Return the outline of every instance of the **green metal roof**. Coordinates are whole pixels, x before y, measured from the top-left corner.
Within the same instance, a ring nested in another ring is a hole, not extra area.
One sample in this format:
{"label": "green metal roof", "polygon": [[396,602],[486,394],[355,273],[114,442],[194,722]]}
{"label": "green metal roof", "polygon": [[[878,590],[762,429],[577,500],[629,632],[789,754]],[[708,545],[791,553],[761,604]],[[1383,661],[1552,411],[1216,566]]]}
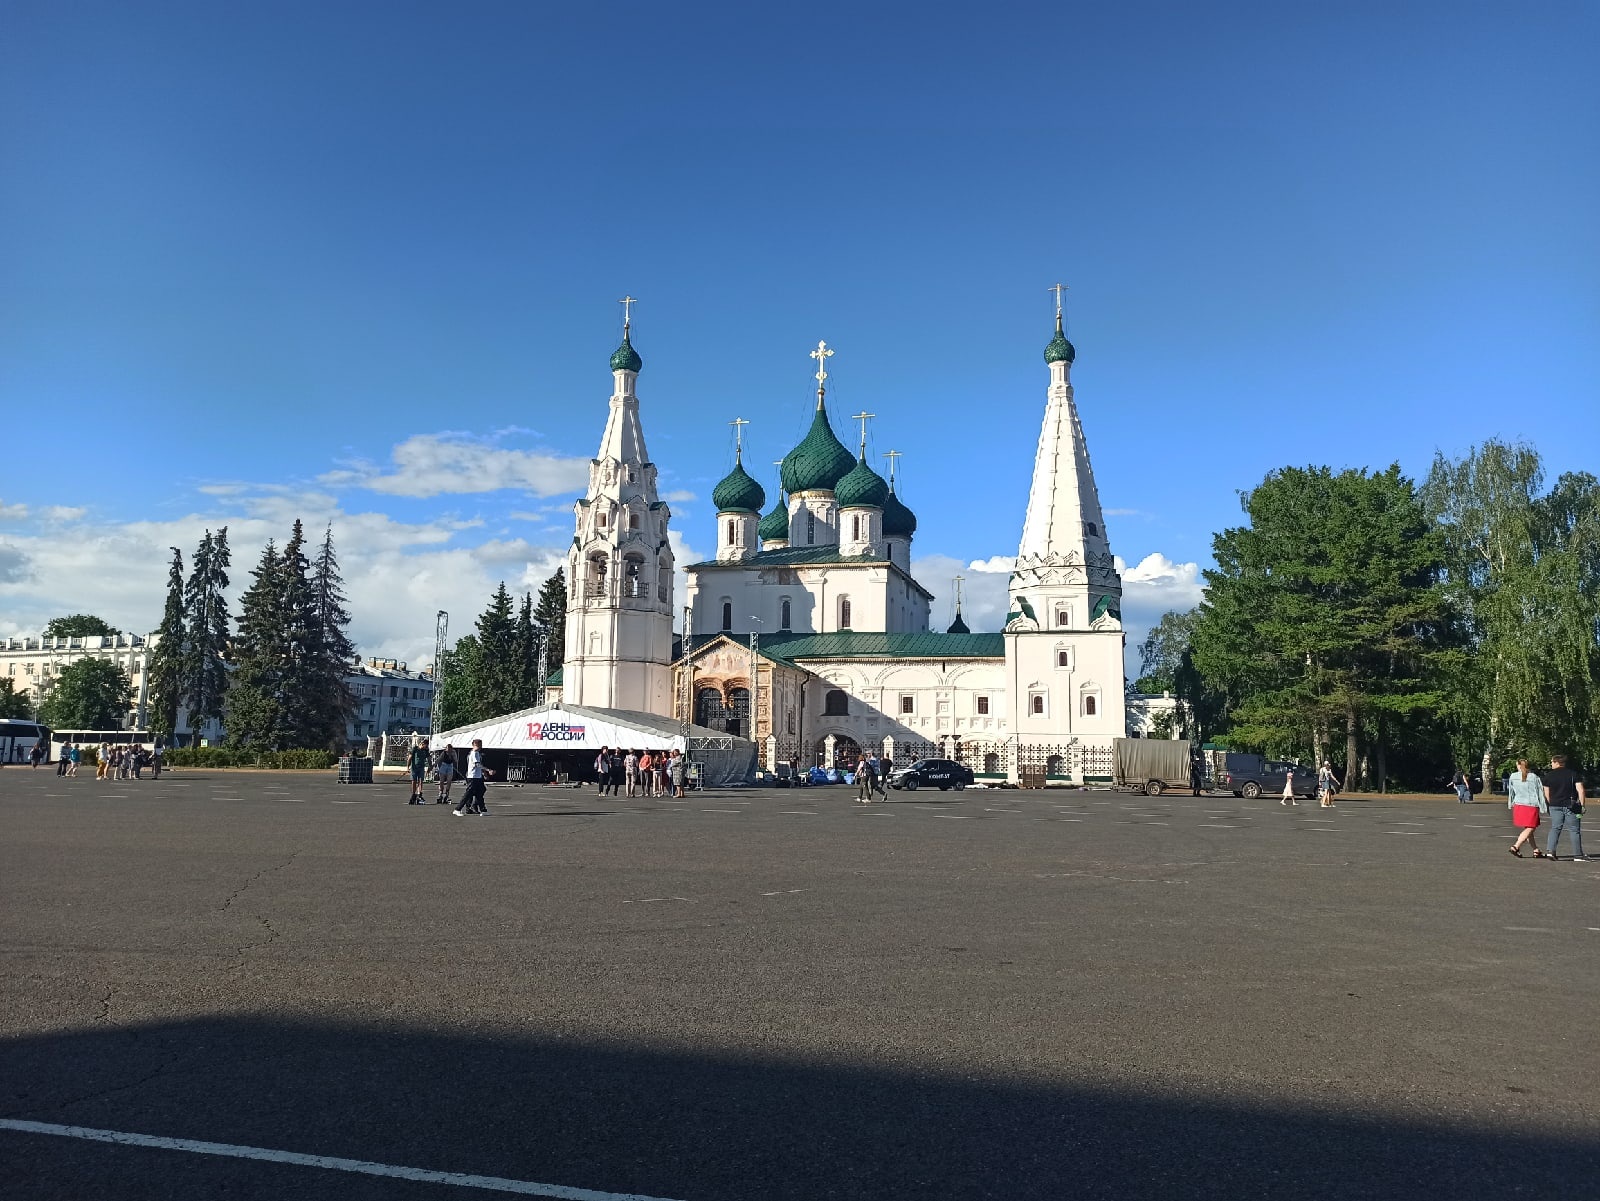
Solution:
{"label": "green metal roof", "polygon": [[901,633],[845,632],[824,634],[765,634],[760,639],[760,651],[772,658],[785,661],[824,658],[905,658],[928,659],[978,658],[1003,659],[1005,654],[1004,635],[999,633],[957,634],[927,632]]}
{"label": "green metal roof", "polygon": [[755,566],[801,566],[835,564],[867,565],[872,564],[887,564],[888,560],[870,555],[858,556],[848,556],[841,553],[837,544],[815,546],[789,547],[761,551],[735,563],[719,563],[712,561],[691,565],[691,569],[699,567],[726,566],[744,568]]}
{"label": "green metal roof", "polygon": [[913,513],[897,496],[891,487],[883,502],[883,531],[886,536],[897,536],[912,537],[917,527],[917,519]]}
{"label": "green metal roof", "polygon": [[610,366],[612,371],[625,370],[637,373],[642,369],[642,360],[632,346],[629,334],[625,331],[622,343],[610,358]]}
{"label": "green metal roof", "polygon": [[806,436],[781,462],[781,485],[790,493],[809,491],[830,491],[855,465],[856,460],[838,440],[830,427],[824,404],[819,400],[812,424]]}
{"label": "green metal roof", "polygon": [[736,460],[735,468],[714,488],[712,499],[718,513],[733,512],[759,513],[765,502],[765,492],[761,485],[744,470],[741,461]]}
{"label": "green metal roof", "polygon": [[1073,363],[1075,359],[1075,349],[1065,336],[1062,326],[1060,316],[1058,313],[1055,334],[1045,349],[1044,357],[1047,364],[1063,361],[1069,364]]}
{"label": "green metal roof", "polygon": [[545,685],[549,687],[558,687],[562,685],[563,681],[563,668],[558,668],[546,676]]}
{"label": "green metal roof", "polygon": [[783,497],[780,495],[775,502],[773,507],[761,520],[758,525],[758,538],[762,541],[787,541],[789,534],[789,517]]}
{"label": "green metal roof", "polygon": [[867,465],[863,455],[858,460],[854,468],[839,481],[835,488],[836,501],[840,507],[882,507],[888,492],[888,484]]}

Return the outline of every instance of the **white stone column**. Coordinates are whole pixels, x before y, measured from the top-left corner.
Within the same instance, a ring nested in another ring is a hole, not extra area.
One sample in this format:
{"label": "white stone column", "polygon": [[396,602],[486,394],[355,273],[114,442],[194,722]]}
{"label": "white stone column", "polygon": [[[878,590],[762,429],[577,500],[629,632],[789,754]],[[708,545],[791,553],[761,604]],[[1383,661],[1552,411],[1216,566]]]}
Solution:
{"label": "white stone column", "polygon": [[776,774],[778,759],[778,746],[776,736],[769,734],[765,740],[765,757],[766,769],[769,773]]}
{"label": "white stone column", "polygon": [[835,752],[836,736],[829,734],[824,741],[824,768],[832,771],[835,767]]}

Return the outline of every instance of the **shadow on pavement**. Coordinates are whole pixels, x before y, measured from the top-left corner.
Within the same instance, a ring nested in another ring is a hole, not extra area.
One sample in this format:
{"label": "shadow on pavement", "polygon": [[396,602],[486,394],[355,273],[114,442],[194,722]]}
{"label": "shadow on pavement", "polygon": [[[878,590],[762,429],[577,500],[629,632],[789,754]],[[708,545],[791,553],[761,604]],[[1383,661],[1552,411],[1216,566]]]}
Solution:
{"label": "shadow on pavement", "polygon": [[[1487,1133],[1201,1098],[926,1075],[880,1068],[690,1054],[447,1031],[219,1018],[7,1040],[0,1047],[2,1116],[271,1148],[693,1201],[972,1198],[1469,1198],[1592,1196],[1600,1142],[1502,1132]],[[0,1131],[0,1173],[7,1198],[192,1197],[468,1198],[493,1194],[341,1173]]]}

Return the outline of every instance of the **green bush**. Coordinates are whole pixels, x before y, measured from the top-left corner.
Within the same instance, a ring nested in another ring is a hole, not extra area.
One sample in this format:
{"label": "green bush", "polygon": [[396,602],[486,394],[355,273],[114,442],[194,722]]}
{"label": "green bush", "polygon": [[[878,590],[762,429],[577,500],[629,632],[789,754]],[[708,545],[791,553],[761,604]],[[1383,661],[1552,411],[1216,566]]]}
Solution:
{"label": "green bush", "polygon": [[333,768],[337,762],[337,754],[324,750],[293,750],[275,751],[241,748],[207,747],[174,748],[166,753],[166,763],[170,767],[228,768],[235,767],[297,770]]}

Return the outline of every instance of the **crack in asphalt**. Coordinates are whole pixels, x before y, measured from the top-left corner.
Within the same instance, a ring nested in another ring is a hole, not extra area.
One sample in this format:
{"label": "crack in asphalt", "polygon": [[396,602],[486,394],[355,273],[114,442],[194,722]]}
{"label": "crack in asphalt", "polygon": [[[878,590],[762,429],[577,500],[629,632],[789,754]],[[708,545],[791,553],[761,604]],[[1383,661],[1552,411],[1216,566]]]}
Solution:
{"label": "crack in asphalt", "polygon": [[265,875],[278,872],[291,865],[300,852],[296,851],[291,853],[287,859],[273,867],[263,868],[245,880],[233,893],[228,896],[218,908],[219,913],[230,909],[236,900],[249,890],[250,886]]}

